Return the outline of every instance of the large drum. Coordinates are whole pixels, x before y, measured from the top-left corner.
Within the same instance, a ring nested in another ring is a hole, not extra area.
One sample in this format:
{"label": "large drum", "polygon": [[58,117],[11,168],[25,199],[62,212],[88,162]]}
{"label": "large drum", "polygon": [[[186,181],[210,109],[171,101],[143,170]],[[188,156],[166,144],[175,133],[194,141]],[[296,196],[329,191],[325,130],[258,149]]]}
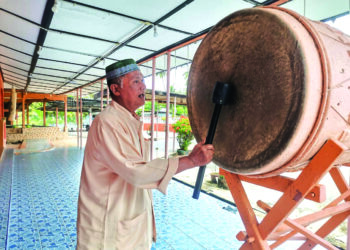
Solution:
{"label": "large drum", "polygon": [[[214,86],[217,81],[225,82],[233,85],[235,92],[232,96],[231,104],[223,106],[214,138],[215,153],[214,162],[224,169],[238,174],[262,177],[277,175],[285,171],[295,170],[305,165],[328,139],[337,139],[350,148],[350,38],[338,31],[323,23],[311,21],[289,10],[273,7],[240,10],[230,15],[219,22],[206,36],[197,50],[190,70],[188,92],[188,103],[190,122],[197,141],[206,136],[214,107],[211,99]],[[350,161],[349,153],[340,158],[342,163]]]}

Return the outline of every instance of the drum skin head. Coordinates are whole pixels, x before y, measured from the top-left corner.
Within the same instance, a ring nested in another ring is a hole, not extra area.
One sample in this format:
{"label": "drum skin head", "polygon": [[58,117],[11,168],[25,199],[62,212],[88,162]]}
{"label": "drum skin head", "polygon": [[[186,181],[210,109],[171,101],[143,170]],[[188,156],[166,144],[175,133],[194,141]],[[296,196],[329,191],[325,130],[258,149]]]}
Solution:
{"label": "drum skin head", "polygon": [[232,96],[230,104],[222,107],[213,143],[215,150],[214,162],[224,169],[234,173],[243,174],[253,174],[280,154],[287,146],[300,119],[303,106],[305,91],[305,70],[302,51],[292,29],[278,17],[265,10],[257,8],[239,11],[232,14],[223,19],[209,32],[200,45],[195,55],[190,71],[187,98],[190,122],[197,141],[201,140],[206,137],[214,107],[212,100],[212,95],[216,81],[225,82],[234,85],[235,92]]}

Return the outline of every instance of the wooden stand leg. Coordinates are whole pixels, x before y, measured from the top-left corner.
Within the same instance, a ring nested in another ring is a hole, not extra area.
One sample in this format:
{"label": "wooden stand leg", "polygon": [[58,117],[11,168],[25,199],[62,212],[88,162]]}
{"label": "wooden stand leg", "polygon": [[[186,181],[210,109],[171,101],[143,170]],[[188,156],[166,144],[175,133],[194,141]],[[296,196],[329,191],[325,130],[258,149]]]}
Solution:
{"label": "wooden stand leg", "polygon": [[248,198],[246,194],[243,186],[239,178],[236,174],[231,174],[225,171],[224,174],[226,181],[234,199],[236,205],[241,217],[246,229],[248,235],[246,239],[247,245],[243,249],[269,249],[267,242],[263,240],[258,229],[258,222],[256,218],[255,214],[249,202]]}
{"label": "wooden stand leg", "polygon": [[[350,201],[350,195],[349,197],[350,190],[348,185],[345,179],[338,168],[334,167],[335,168],[331,169],[329,173],[337,186],[340,193],[342,193],[338,200],[336,199],[333,203],[337,202],[334,206],[338,204],[341,200]],[[341,223],[350,215],[350,211],[347,211],[340,214],[333,216],[315,233],[321,237],[325,237],[326,236],[330,233]],[[315,242],[310,239],[309,239],[299,248],[302,249],[312,249],[316,244]],[[333,205],[332,203],[327,206],[328,207]]]}
{"label": "wooden stand leg", "polygon": [[[295,220],[287,219],[291,212],[314,190],[323,176],[330,171],[333,178],[342,194],[338,199],[331,204],[336,207],[341,199],[350,200],[348,193],[349,188],[339,170],[336,169],[332,170],[333,163],[336,159],[345,149],[342,145],[330,139],[314,157],[299,175],[297,179],[293,181],[284,189],[283,194],[273,207],[266,207],[267,214],[259,225],[253,210],[243,186],[239,175],[220,169],[220,174],[224,175],[243,222],[246,229],[246,234],[242,232],[237,235],[238,239],[246,241],[240,249],[270,249],[267,241],[274,232],[281,226],[287,227],[287,234],[280,236],[275,243],[270,246],[275,247],[283,242],[297,233],[301,233],[307,240],[303,249],[308,249],[313,244],[320,244],[328,248],[333,249],[332,245],[322,239],[328,234],[347,217],[350,212],[350,208],[349,203],[338,208],[330,208],[326,209],[321,213],[310,215],[310,218],[303,218],[299,221],[304,223],[299,223]],[[332,216],[326,224],[319,229],[317,233],[314,233],[304,227],[304,226],[325,215]],[[271,183],[270,179],[266,177],[267,183]],[[270,184],[261,184],[262,187]],[[241,179],[248,179],[246,177]]]}

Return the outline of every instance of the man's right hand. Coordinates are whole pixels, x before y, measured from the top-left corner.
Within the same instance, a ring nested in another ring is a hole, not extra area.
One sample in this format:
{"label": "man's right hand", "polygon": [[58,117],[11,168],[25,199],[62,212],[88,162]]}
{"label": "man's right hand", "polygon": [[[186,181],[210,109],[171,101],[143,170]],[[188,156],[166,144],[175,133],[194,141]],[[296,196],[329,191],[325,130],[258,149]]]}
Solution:
{"label": "man's right hand", "polygon": [[213,145],[211,144],[203,144],[205,143],[204,139],[203,141],[197,144],[193,149],[191,153],[187,156],[180,158],[179,162],[179,166],[177,172],[175,173],[178,173],[190,168],[192,168],[198,166],[202,166],[207,164],[212,161],[213,156],[215,151]]}
{"label": "man's right hand", "polygon": [[193,167],[197,166],[201,166],[205,165],[210,162],[211,162],[214,154],[214,148],[212,144],[203,144],[206,142],[202,141],[195,146],[192,151],[188,156],[191,161],[192,161],[194,165]]}

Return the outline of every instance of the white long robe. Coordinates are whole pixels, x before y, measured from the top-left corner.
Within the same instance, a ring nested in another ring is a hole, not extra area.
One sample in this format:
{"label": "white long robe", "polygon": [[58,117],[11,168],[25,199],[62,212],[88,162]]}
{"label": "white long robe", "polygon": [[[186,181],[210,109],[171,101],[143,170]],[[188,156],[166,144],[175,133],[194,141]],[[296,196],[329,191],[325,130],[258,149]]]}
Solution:
{"label": "white long robe", "polygon": [[77,249],[149,249],[152,243],[152,236],[155,241],[155,223],[153,210],[151,189],[157,189],[165,194],[168,184],[178,167],[178,158],[149,160],[149,145],[144,139],[142,133],[142,122],[133,117],[131,113],[117,103],[113,101],[110,105],[94,119],[90,129],[86,145],[80,185],[77,227]]}

